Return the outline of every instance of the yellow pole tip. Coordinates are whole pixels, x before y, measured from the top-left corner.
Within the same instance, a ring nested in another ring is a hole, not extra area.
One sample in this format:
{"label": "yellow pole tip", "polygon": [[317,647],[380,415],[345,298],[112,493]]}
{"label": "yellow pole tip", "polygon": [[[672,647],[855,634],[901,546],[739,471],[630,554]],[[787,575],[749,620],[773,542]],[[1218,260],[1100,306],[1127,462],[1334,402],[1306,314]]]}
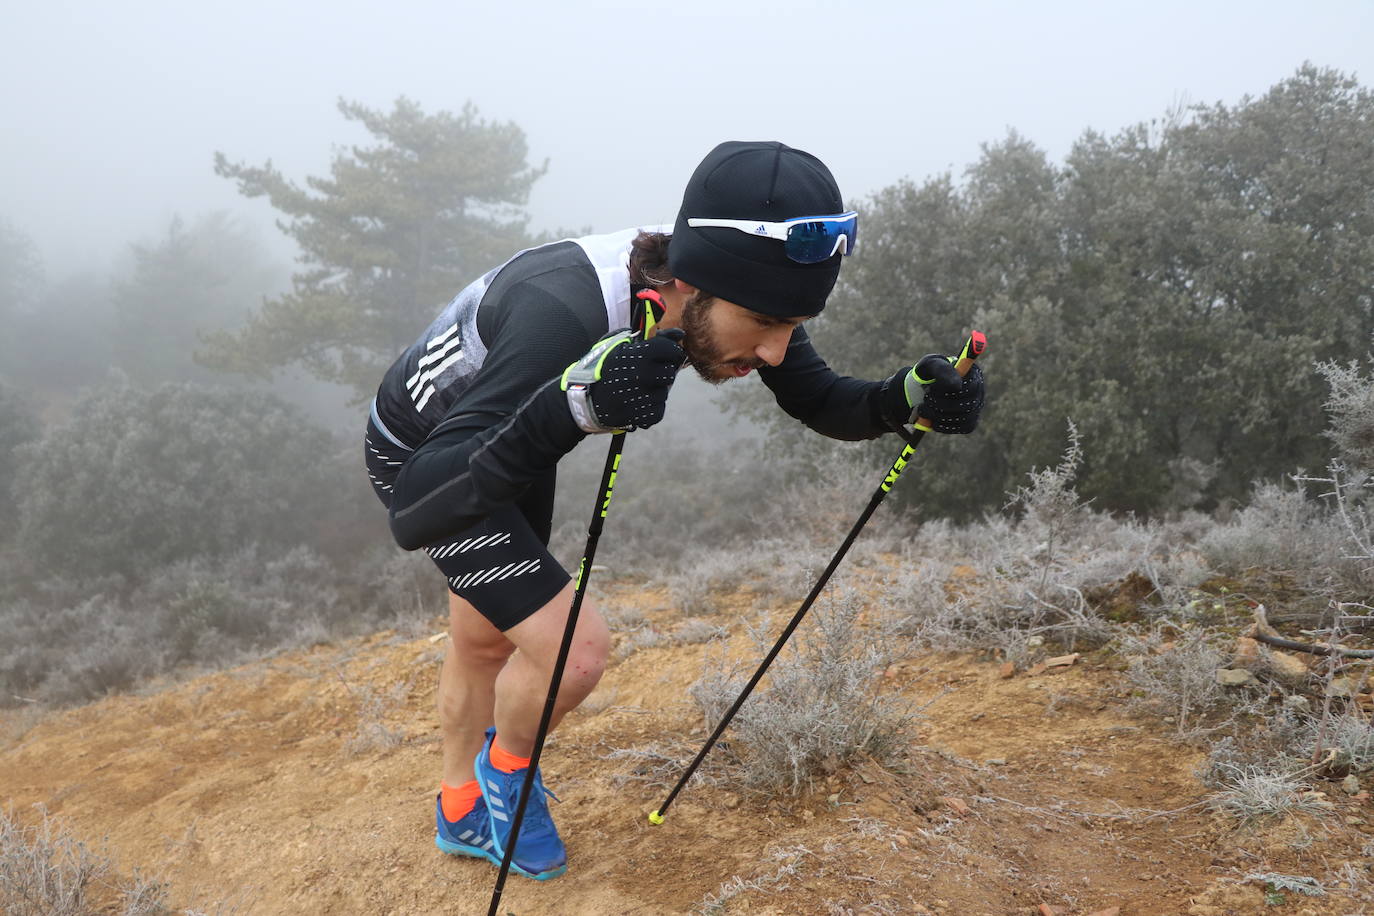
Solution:
{"label": "yellow pole tip", "polygon": [[664,817],[660,814],[658,810],[654,810],[648,814],[648,819],[651,824],[656,825],[661,825],[664,821]]}

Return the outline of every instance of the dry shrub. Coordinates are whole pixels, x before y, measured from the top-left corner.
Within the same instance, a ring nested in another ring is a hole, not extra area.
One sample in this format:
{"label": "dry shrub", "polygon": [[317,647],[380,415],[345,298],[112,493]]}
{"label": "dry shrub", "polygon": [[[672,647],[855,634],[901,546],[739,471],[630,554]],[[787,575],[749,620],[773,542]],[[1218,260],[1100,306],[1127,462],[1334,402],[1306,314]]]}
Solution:
{"label": "dry shrub", "polygon": [[1134,712],[1171,718],[1176,735],[1186,738],[1197,737],[1215,730],[1226,723],[1213,721],[1217,712],[1234,708],[1232,697],[1217,681],[1217,670],[1226,666],[1229,657],[1217,644],[1217,637],[1199,628],[1182,629],[1160,624],[1146,632],[1128,633],[1121,640],[1120,651],[1128,658],[1127,680],[1132,688],[1129,706]]}
{"label": "dry shrub", "polygon": [[1223,789],[1207,797],[1207,801],[1212,808],[1235,819],[1241,826],[1252,826],[1263,821],[1276,820],[1296,813],[1319,814],[1323,810],[1314,799],[1304,793],[1308,785],[1297,775],[1270,770],[1252,769],[1234,769],[1224,779]]}
{"label": "dry shrub", "polygon": [[[847,589],[835,597],[818,601],[771,668],[766,679],[739,711],[716,754],[730,765],[744,784],[768,791],[784,789],[795,793],[860,754],[887,760],[901,747],[916,715],[913,710],[882,692],[883,674],[891,662],[905,654],[908,642],[879,627],[869,628],[860,625],[861,601],[856,593]],[[745,686],[757,663],[727,669],[712,658],[703,677],[689,689],[713,729]],[[773,643],[773,636],[756,630],[752,633],[761,660]]]}
{"label": "dry shrub", "polygon": [[1307,587],[1320,588],[1330,579],[1331,569],[1341,561],[1339,536],[1320,504],[1311,499],[1302,485],[1287,487],[1265,482],[1256,487],[1248,505],[1236,512],[1228,524],[1215,526],[1201,538],[1198,548],[1208,562],[1220,572],[1237,575],[1254,568],[1293,574]]}
{"label": "dry shrub", "polygon": [[136,873],[131,879],[118,879],[109,856],[70,835],[45,814],[38,825],[24,828],[7,812],[0,811],[0,911],[10,916],[100,916],[113,912],[128,916],[171,916],[166,903],[166,886],[161,882]]}

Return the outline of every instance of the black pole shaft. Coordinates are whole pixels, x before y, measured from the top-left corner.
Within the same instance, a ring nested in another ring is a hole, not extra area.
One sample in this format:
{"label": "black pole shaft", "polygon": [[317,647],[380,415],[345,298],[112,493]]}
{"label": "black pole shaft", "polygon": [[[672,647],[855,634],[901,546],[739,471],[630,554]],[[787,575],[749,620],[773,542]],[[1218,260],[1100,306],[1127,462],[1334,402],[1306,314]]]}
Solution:
{"label": "black pole shaft", "polygon": [[[649,820],[656,825],[662,823],[665,812],[699,766],[774,660],[811,606],[875,510],[895,484],[931,424],[923,418],[916,420],[915,430],[901,429],[901,436],[908,442],[873,495],[868,505],[849,532],[844,541],[811,591],[734,703],[658,809],[650,813]],[[961,377],[965,376],[986,347],[986,337],[976,329],[970,335],[955,362],[956,370]]]}
{"label": "black pole shaft", "polygon": [[913,453],[923,434],[917,431],[905,434],[908,444],[875,492],[866,508],[851,528],[845,539],[808,595],[740,694],[659,808],[650,815],[651,821],[657,823],[661,821],[672,802],[694,773],[763,676],[812,605],[869,519],[888,493]]}
{"label": "black pole shaft", "polygon": [[608,508],[620,459],[624,447],[625,433],[619,432],[612,435],[596,503],[581,564],[574,596],[538,728],[535,743],[512,822],[511,829],[490,903],[488,916],[496,916],[530,794],[533,790],[535,777],[556,702],[559,687],[574,636],[576,625],[584,598],[594,556]]}

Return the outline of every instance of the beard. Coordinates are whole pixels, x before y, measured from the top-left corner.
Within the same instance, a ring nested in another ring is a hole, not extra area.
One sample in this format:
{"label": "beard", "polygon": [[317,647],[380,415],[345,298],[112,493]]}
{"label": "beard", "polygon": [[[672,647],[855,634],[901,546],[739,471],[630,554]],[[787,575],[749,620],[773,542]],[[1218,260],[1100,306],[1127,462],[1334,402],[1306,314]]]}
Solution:
{"label": "beard", "polygon": [[693,368],[701,379],[712,385],[718,385],[736,376],[729,367],[736,365],[746,365],[756,369],[765,365],[761,360],[727,361],[711,324],[709,317],[716,300],[709,294],[699,290],[691,295],[684,304],[680,324],[686,336],[682,345]]}

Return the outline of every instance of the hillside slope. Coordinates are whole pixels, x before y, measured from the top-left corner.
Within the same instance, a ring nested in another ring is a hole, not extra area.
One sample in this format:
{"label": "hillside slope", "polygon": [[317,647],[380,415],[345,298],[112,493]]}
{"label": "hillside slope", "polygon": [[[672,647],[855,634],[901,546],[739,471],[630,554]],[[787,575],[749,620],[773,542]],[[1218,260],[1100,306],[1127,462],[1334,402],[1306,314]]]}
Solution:
{"label": "hillside slope", "polygon": [[[689,786],[659,828],[645,822],[666,791],[632,776],[635,760],[609,755],[622,749],[669,748],[689,758],[706,733],[686,689],[701,673],[706,645],[633,648],[622,634],[617,657],[597,693],[555,736],[545,752],[545,778],[563,801],[552,809],[570,848],[570,872],[549,883],[510,879],[501,910],[510,914],[855,913],[1031,914],[1043,903],[1055,914],[1237,914],[1284,912],[1314,916],[1374,912],[1374,905],[1330,884],[1326,898],[1294,897],[1276,910],[1249,873],[1328,876],[1346,860],[1366,869],[1374,834],[1370,802],[1329,792],[1334,809],[1322,818],[1240,833],[1200,804],[1207,793],[1192,774],[1201,754],[1172,742],[1164,728],[1124,716],[1116,673],[1085,664],[1003,679],[997,664],[963,655],[913,658],[887,669],[886,685],[925,707],[918,738],[898,765],[844,765],[806,795],[759,797],[726,782]],[[22,822],[44,808],[80,837],[107,840],[122,869],[145,869],[167,877],[175,904],[211,910],[223,901],[245,914],[485,914],[495,870],[485,863],[444,857],[433,847],[432,800],[437,778],[438,738],[432,710],[440,640],[381,632],[367,639],[290,654],[133,696],[114,697],[26,724],[9,712],[0,735],[0,798]],[[678,620],[659,595],[607,583],[605,604],[649,608],[648,619],[670,632]],[[740,653],[750,652],[740,626],[718,614]]]}

